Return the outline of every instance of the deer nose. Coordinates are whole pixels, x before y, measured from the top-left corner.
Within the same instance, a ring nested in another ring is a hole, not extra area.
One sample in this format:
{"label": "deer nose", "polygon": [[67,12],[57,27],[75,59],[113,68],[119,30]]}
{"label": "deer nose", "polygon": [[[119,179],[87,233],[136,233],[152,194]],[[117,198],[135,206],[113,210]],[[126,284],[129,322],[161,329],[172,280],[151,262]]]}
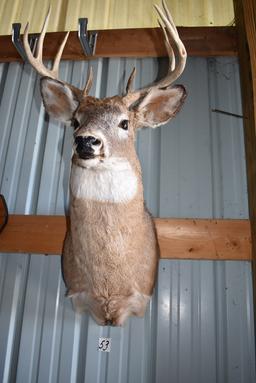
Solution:
{"label": "deer nose", "polygon": [[78,152],[79,157],[85,159],[92,158],[94,155],[99,154],[99,149],[101,148],[102,144],[101,140],[93,136],[78,136],[75,138],[76,150],[77,154]]}

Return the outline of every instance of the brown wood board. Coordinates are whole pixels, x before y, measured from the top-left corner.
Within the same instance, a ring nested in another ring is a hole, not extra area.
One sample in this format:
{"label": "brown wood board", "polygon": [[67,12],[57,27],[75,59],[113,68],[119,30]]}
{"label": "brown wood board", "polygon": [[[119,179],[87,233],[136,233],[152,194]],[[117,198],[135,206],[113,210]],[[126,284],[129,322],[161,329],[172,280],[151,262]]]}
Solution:
{"label": "brown wood board", "polygon": [[[96,48],[95,57],[150,57],[167,56],[166,49],[163,42],[163,37],[160,28],[143,28],[139,29],[125,29],[105,30],[99,31]],[[183,41],[190,56],[232,56],[237,55],[237,35],[235,27],[180,27],[178,30]],[[63,60],[82,60],[89,59],[83,53],[81,45],[76,32],[71,32],[62,56]],[[0,62],[22,61],[13,44],[10,36],[0,36]],[[52,59],[55,55],[60,44],[65,34],[64,32],[54,32],[46,34],[44,49],[44,59]]]}
{"label": "brown wood board", "polygon": [[[190,259],[235,260],[251,260],[251,250],[250,225],[248,220],[222,220],[200,219],[160,219],[155,219],[161,254],[161,258],[168,259]],[[8,224],[4,230],[0,235],[0,252],[5,253],[21,253],[44,254],[61,254],[68,221],[67,217],[61,216],[38,216],[10,215]]]}
{"label": "brown wood board", "polygon": [[240,73],[242,90],[242,95],[243,113],[245,117],[244,122],[245,147],[248,190],[249,212],[250,217],[252,238],[252,256],[254,303],[254,311],[256,316],[256,5],[255,0],[234,0],[236,21],[238,33]]}

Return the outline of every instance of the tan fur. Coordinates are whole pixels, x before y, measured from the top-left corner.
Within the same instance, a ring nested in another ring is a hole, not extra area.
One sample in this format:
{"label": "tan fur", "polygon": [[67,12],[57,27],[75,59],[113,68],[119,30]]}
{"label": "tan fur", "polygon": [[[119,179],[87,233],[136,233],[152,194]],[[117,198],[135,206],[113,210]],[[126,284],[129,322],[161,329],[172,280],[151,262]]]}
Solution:
{"label": "tan fur", "polygon": [[[145,126],[156,127],[168,122],[178,112],[186,97],[186,91],[182,85],[170,86],[184,70],[187,54],[164,0],[161,8],[155,6],[165,38],[165,43],[169,57],[169,66],[167,75],[153,85],[137,91],[131,91],[135,68],[128,81],[124,97],[117,96],[101,100],[87,95],[92,84],[92,70],[90,70],[84,90],[58,80],[58,69],[61,53],[67,40],[67,34],[61,46],[51,71],[43,65],[42,58],[43,42],[49,18],[48,13],[39,41],[38,55],[34,57],[28,42],[28,26],[24,33],[24,45],[30,63],[41,75],[46,76],[41,79],[41,92],[45,107],[49,114],[60,121],[74,125],[74,154],[72,158],[70,197],[70,225],[65,240],[63,256],[63,273],[67,288],[67,295],[72,298],[75,309],[81,312],[88,310],[99,324],[123,325],[129,315],[143,315],[153,290],[156,274],[159,254],[158,245],[153,220],[144,205],[140,163],[136,154],[134,142],[137,129]],[[174,61],[174,52],[178,59]]]}
{"label": "tan fur", "polygon": [[[154,287],[158,258],[158,248],[153,221],[144,206],[140,166],[134,151],[132,149],[133,156],[130,160],[131,167],[136,175],[138,185],[136,194],[132,200],[126,203],[102,203],[97,201],[78,199],[73,196],[71,184],[71,197],[70,210],[71,226],[65,241],[63,260],[63,271],[68,290],[68,295],[72,297],[74,307],[79,311],[89,310],[96,321],[100,324],[122,325],[129,315],[143,315]],[[74,155],[71,173],[76,168],[78,159]]]}
{"label": "tan fur", "polygon": [[[70,182],[70,228],[66,237],[63,255],[63,273],[67,289],[67,295],[71,297],[75,309],[80,312],[89,311],[98,324],[123,325],[129,315],[143,316],[155,283],[159,253],[155,230],[152,218],[144,206],[141,169],[134,146],[136,130],[149,120],[151,124],[159,125],[171,118],[184,99],[184,87],[179,87],[167,93],[164,101],[164,92],[159,92],[160,97],[152,100],[152,95],[148,106],[144,101],[142,109],[129,107],[124,98],[117,96],[101,100],[88,96],[80,100],[78,108],[66,110],[66,105],[74,105],[78,95],[73,95],[74,100],[66,100],[59,97],[60,87],[58,82],[55,96],[53,80],[44,79],[42,95],[47,89],[45,107],[55,116],[56,98],[60,104],[56,113],[63,108],[66,115],[70,115],[80,124],[73,134],[75,138],[93,136],[101,141],[92,159],[82,159],[76,151],[76,144],[74,144]],[[120,130],[123,119],[129,122],[127,130]],[[61,93],[70,97],[68,92]],[[166,105],[170,102],[169,111]],[[50,87],[46,87],[49,81]]]}

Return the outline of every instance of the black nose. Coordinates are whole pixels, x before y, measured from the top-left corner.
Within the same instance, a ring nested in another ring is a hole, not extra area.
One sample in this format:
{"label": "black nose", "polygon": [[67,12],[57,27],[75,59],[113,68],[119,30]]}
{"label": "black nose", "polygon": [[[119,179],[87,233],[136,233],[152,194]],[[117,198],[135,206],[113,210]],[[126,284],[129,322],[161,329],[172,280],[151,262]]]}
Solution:
{"label": "black nose", "polygon": [[93,145],[100,145],[101,141],[98,139],[92,136],[77,136],[75,139],[75,143],[78,145],[86,147],[89,147]]}
{"label": "black nose", "polygon": [[94,153],[94,148],[95,146],[99,146],[101,143],[102,142],[98,139],[92,136],[77,136],[75,139],[76,148],[77,154],[78,152],[79,157],[84,158],[84,159],[93,157]]}

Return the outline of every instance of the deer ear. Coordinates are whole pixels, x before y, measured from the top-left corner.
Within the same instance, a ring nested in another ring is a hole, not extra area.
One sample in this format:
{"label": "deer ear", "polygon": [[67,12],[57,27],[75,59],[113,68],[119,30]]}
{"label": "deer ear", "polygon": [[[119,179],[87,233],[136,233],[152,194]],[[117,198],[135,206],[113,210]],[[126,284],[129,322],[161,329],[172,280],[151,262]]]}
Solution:
{"label": "deer ear", "polygon": [[154,127],[154,128],[166,123],[178,113],[185,100],[186,96],[186,92],[185,88],[181,85],[177,85],[171,88],[160,89],[152,88],[149,92],[136,107],[137,112],[136,114],[138,118],[139,123],[139,127]]}
{"label": "deer ear", "polygon": [[73,115],[79,104],[78,96],[72,87],[65,84],[61,82],[44,76],[41,80],[41,93],[44,105],[46,110],[51,116],[60,121],[67,123],[72,119]]}

